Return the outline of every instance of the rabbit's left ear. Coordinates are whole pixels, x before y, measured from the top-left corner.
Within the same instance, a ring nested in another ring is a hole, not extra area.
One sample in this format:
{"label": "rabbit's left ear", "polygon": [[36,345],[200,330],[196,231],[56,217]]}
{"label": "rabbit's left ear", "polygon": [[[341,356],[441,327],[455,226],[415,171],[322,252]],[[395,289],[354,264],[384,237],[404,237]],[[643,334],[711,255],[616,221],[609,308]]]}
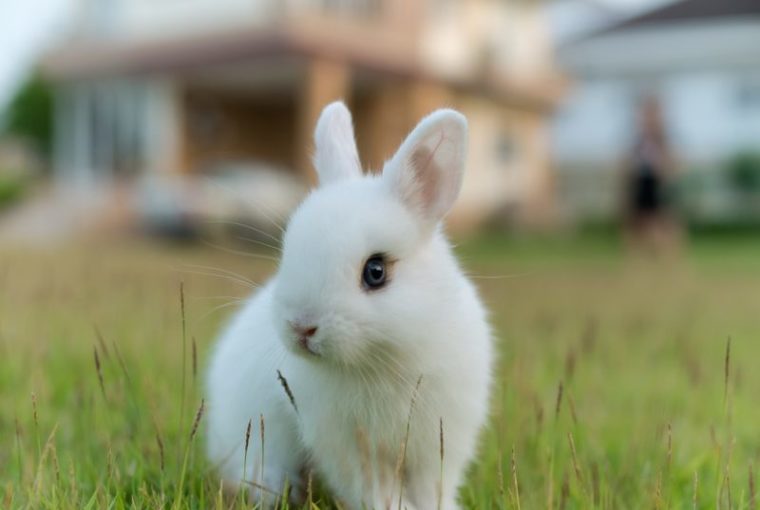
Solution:
{"label": "rabbit's left ear", "polygon": [[465,117],[457,111],[445,109],[434,112],[422,120],[403,143],[392,159],[387,163],[383,173],[383,178],[403,203],[421,217],[424,222],[433,225],[443,218],[453,205],[460,191],[465,164],[467,144],[467,122]]}
{"label": "rabbit's left ear", "polygon": [[361,176],[362,173],[355,141],[351,114],[343,102],[337,101],[325,106],[316,125],[314,136],[315,145],[314,164],[318,174],[321,185],[346,179]]}

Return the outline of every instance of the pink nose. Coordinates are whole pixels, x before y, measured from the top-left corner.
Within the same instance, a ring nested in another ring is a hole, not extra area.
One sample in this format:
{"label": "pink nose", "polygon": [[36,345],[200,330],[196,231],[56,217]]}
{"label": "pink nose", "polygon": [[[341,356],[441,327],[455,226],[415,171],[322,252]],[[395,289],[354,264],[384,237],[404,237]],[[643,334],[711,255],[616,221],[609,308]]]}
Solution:
{"label": "pink nose", "polygon": [[291,324],[291,327],[298,337],[297,341],[300,347],[306,351],[314,354],[310,341],[313,336],[316,332],[318,328],[314,326],[305,327],[294,324]]}
{"label": "pink nose", "polygon": [[315,326],[306,327],[294,325],[292,325],[293,330],[299,337],[304,338],[310,338],[316,333],[318,328]]}

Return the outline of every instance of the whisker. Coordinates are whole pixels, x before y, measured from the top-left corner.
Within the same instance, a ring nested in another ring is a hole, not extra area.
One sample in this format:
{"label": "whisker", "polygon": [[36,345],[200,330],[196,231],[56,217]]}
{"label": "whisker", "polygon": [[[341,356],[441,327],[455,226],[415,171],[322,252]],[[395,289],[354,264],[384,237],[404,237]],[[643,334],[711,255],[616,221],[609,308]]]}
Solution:
{"label": "whisker", "polygon": [[226,275],[240,280],[250,284],[250,285],[256,287],[260,285],[258,283],[238,273],[226,269],[209,266],[194,264],[183,264],[185,267],[194,268],[211,272],[217,273],[221,275]]}
{"label": "whisker", "polygon": [[252,238],[244,236],[237,236],[237,239],[252,243],[257,244],[269,249],[282,253],[282,251],[280,247]]}
{"label": "whisker", "polygon": [[278,227],[284,235],[284,229],[282,225],[286,223],[286,219],[282,217],[282,215],[273,210],[273,209],[265,204],[261,203],[248,203],[248,205],[251,205],[257,208],[259,213],[263,214],[269,222]]}
{"label": "whisker", "polygon": [[244,280],[226,275],[209,272],[198,271],[190,270],[186,270],[178,269],[174,268],[175,271],[181,273],[186,274],[190,274],[202,276],[213,277],[228,281],[242,285],[250,289],[259,287],[254,283]]}
{"label": "whisker", "polygon": [[[377,364],[374,368],[379,368],[384,370],[373,370],[369,371],[375,376],[375,381],[380,381],[385,382],[393,393],[393,389],[388,383],[388,376],[394,377],[395,382],[401,385],[398,389],[404,392],[412,390],[417,386],[417,382],[412,382],[410,378],[404,373],[405,368],[397,359],[384,353],[374,352],[370,354],[370,360]],[[420,396],[419,404],[421,413],[428,418],[432,417],[436,414],[430,402]]]}
{"label": "whisker", "polygon": [[205,224],[217,224],[240,227],[257,233],[265,237],[278,244],[282,241],[275,236],[274,236],[263,230],[242,222],[230,221],[225,221],[219,220],[217,221],[206,221]]}
{"label": "whisker", "polygon": [[245,299],[237,299],[214,307],[210,310],[205,313],[197,319],[198,322],[202,321],[209,317],[212,314],[216,312],[229,307],[234,306],[240,305],[245,303]]}
{"label": "whisker", "polygon": [[280,260],[276,257],[270,256],[237,250],[218,245],[204,239],[201,239],[201,242],[205,245],[211,248],[216,249],[230,254],[271,261],[277,262]]}
{"label": "whisker", "polygon": [[214,300],[218,299],[237,300],[244,301],[248,298],[245,296],[238,296],[220,295],[218,296],[195,296],[190,299],[197,300]]}
{"label": "whisker", "polygon": [[[261,215],[274,226],[284,235],[284,228],[268,214],[262,210],[264,204],[256,203],[249,203],[246,205],[256,207]],[[216,180],[212,180],[211,183],[221,189],[222,189],[228,193],[234,194],[234,191],[228,186]],[[270,208],[269,212],[270,214],[273,212]]]}
{"label": "whisker", "polygon": [[511,279],[534,275],[537,272],[526,272],[522,273],[499,275],[487,275],[467,274],[468,277],[472,279],[495,280],[507,279]]}

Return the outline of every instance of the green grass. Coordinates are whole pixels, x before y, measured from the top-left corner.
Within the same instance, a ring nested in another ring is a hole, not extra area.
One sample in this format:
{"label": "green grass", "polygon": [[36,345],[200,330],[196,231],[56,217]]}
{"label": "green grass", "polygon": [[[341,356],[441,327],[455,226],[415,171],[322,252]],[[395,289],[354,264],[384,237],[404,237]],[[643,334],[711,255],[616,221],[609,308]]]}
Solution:
{"label": "green grass", "polygon": [[[493,238],[464,241],[458,249],[489,305],[498,335],[500,359],[491,420],[460,498],[465,508],[721,508],[754,508],[750,475],[760,460],[760,274],[760,242],[743,238],[697,239],[681,259],[659,263],[622,256],[614,237],[552,240]],[[0,250],[0,508],[244,508],[243,497],[234,500],[219,494],[219,485],[203,457],[202,432],[190,437],[201,398],[201,378],[214,335],[232,308],[214,309],[248,293],[246,286],[230,279],[199,274],[216,272],[196,265],[222,268],[261,282],[274,268],[271,262],[205,249],[115,243],[49,251]],[[318,491],[314,503],[320,508],[332,508],[326,495]],[[184,282],[186,336],[181,313],[180,282]],[[726,376],[727,339],[731,337],[731,353]]]}
{"label": "green grass", "polygon": [[25,179],[15,177],[11,177],[12,173],[8,172],[4,175],[3,169],[0,169],[0,209],[12,204],[20,199],[27,189],[28,185]]}

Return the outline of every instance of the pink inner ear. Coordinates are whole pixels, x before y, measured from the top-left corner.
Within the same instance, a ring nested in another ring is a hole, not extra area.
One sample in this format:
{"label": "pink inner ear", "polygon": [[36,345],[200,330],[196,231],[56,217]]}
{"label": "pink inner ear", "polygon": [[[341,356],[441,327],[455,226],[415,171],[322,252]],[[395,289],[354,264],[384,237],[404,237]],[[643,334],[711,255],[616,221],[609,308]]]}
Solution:
{"label": "pink inner ear", "polygon": [[419,197],[423,209],[429,210],[436,199],[439,185],[440,175],[440,171],[435,166],[435,152],[424,146],[418,148],[413,153],[410,159],[410,165],[413,169],[417,181]]}
{"label": "pink inner ear", "polygon": [[453,111],[439,110],[423,120],[406,139],[384,170],[384,176],[397,195],[408,207],[418,214],[423,223],[429,224],[441,220],[453,205],[461,186],[466,146],[467,125],[464,117]]}
{"label": "pink inner ear", "polygon": [[440,130],[435,138],[431,137],[416,147],[409,158],[408,165],[414,180],[412,195],[412,200],[419,205],[423,214],[431,218],[441,218],[451,206],[456,197],[458,189],[457,182],[460,176],[456,174],[456,168],[446,168],[441,165],[447,165],[450,161],[455,167],[458,157],[457,152],[458,148],[453,139],[447,136],[446,130]]}

